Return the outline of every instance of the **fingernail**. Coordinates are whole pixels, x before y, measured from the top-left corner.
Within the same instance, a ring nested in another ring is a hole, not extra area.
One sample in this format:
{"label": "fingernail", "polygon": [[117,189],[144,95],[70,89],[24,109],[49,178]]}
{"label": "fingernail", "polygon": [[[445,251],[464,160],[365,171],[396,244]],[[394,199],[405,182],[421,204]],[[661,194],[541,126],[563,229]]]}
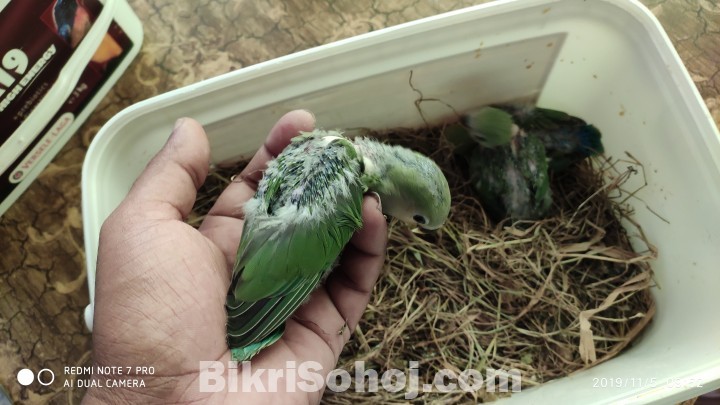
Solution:
{"label": "fingernail", "polygon": [[313,123],[313,125],[316,121],[316,119],[315,114],[311,111],[306,109],[302,109],[302,111],[304,111],[311,115]]}
{"label": "fingernail", "polygon": [[371,197],[375,199],[377,203],[377,207],[378,211],[382,212],[382,205],[380,195],[375,192],[370,191],[369,194]]}
{"label": "fingernail", "polygon": [[177,130],[177,129],[181,127],[185,120],[184,116],[183,118],[180,118],[177,120],[176,121],[173,128],[173,132]]}

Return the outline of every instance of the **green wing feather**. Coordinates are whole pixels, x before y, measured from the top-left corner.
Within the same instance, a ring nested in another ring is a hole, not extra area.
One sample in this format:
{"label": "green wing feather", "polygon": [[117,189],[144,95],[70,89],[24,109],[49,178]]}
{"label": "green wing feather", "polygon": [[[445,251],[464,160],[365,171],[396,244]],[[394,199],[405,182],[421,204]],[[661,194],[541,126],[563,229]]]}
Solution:
{"label": "green wing feather", "polygon": [[[262,182],[255,198],[261,198],[262,209],[269,215],[247,217],[226,303],[228,343],[235,361],[245,361],[281,337],[286,319],[304,302],[332,266],[352,235],[361,225],[362,186],[359,181],[347,178],[348,169],[359,176],[359,159],[351,143],[343,138],[332,142],[315,156],[319,164],[307,164],[308,155],[301,153],[282,153],[274,164],[276,171]],[[333,196],[333,206],[313,206],[315,221],[293,221],[278,214],[284,206],[295,205],[309,208],[303,204],[337,192],[341,187],[344,183],[349,192]],[[316,138],[306,136],[294,138],[290,148],[317,146]],[[304,168],[303,176],[296,175]],[[305,191],[297,194],[298,188]]]}

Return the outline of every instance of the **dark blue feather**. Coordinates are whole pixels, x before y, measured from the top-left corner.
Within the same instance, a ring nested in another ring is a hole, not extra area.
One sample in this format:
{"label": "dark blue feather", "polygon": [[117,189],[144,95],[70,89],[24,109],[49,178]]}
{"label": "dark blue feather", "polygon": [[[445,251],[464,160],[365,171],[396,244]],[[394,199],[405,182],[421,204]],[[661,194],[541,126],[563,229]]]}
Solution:
{"label": "dark blue feather", "polygon": [[64,40],[69,42],[71,39],[72,26],[73,27],[78,6],[77,0],[57,0],[53,9],[53,16],[57,27],[58,33]]}

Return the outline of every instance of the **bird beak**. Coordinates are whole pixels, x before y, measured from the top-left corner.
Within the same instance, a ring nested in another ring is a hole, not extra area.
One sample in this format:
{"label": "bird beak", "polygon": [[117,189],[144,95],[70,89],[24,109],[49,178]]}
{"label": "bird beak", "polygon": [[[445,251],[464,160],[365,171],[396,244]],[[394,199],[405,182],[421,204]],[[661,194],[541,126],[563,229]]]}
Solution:
{"label": "bird beak", "polygon": [[433,231],[441,228],[444,224],[445,223],[442,223],[436,226],[430,226],[420,225],[413,230],[413,231],[417,230],[419,231],[415,233],[428,233],[428,231]]}

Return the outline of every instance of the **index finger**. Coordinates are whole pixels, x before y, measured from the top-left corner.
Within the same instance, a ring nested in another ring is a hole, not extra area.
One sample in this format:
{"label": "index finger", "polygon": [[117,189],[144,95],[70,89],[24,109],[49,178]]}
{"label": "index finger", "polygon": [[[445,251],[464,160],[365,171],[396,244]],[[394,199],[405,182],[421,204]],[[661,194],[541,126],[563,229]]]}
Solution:
{"label": "index finger", "polygon": [[[243,183],[249,184],[254,194],[258,183],[262,179],[263,170],[267,167],[267,162],[279,155],[290,142],[292,138],[298,135],[300,131],[313,131],[315,124],[315,118],[310,111],[303,110],[294,110],[282,116],[271,130],[263,145],[254,156],[245,168],[239,175]],[[243,202],[252,197],[252,193],[244,199]]]}

